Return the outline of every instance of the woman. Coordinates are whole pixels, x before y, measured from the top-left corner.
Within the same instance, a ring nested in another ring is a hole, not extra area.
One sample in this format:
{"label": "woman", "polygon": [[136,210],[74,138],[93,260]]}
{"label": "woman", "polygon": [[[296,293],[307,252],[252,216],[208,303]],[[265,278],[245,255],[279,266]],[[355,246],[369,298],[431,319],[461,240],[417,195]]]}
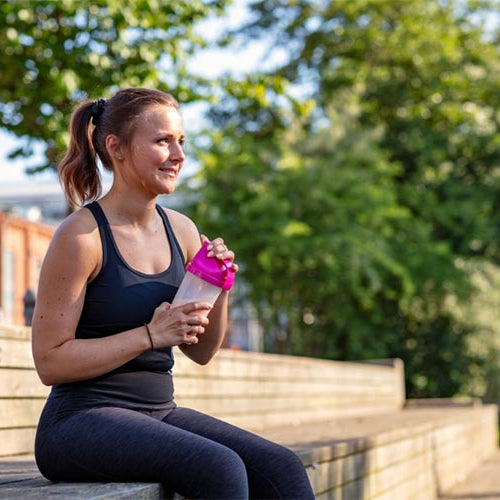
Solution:
{"label": "woman", "polygon": [[[311,489],[301,461],[289,450],[209,416],[175,405],[171,370],[173,366],[172,346],[178,346],[195,363],[207,364],[220,347],[226,327],[228,292],[223,292],[206,318],[208,304],[195,302],[177,307],[169,307],[183,276],[185,267],[202,245],[199,234],[192,220],[174,210],[158,207],[156,196],[173,192],[185,158],[183,150],[184,132],[177,102],[170,94],[148,89],[124,89],[108,100],[86,101],[75,110],[70,123],[70,145],[59,167],[60,180],[71,203],[88,203],[68,217],[56,231],[42,267],[33,324],[33,353],[39,375],[44,384],[53,386],[39,423],[35,446],[36,461],[43,475],[54,481],[157,481],[189,498],[313,498]],[[235,272],[234,255],[220,237],[209,243],[211,257],[231,260]],[[101,198],[97,159],[114,175],[110,191]]]}

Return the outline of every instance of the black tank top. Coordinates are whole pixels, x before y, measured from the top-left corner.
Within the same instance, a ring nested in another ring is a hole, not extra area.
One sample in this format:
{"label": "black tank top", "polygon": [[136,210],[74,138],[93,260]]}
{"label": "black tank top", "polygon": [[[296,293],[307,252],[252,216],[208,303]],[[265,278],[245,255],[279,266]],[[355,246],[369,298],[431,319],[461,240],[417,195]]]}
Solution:
{"label": "black tank top", "polygon": [[[99,338],[111,335],[138,327],[150,321],[155,308],[164,301],[171,302],[185,273],[183,255],[164,210],[158,206],[156,208],[163,221],[170,247],[171,263],[165,271],[157,274],[145,274],[130,267],[122,257],[115,241],[108,222],[98,202],[94,202],[86,206],[92,213],[97,221],[102,245],[102,266],[97,276],[87,286],[82,312],[76,331],[76,338],[84,339]],[[174,363],[171,347],[146,352],[109,373],[86,381],[56,385],[53,389],[54,395],[75,399],[82,408],[112,404],[121,407],[150,410],[165,409],[173,405],[173,387],[171,371]]]}

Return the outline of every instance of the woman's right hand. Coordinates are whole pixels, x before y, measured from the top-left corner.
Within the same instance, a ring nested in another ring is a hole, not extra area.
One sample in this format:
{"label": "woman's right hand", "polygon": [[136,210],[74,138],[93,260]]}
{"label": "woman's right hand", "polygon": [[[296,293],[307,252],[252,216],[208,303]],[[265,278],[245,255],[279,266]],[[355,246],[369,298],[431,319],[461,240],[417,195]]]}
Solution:
{"label": "woman's right hand", "polygon": [[148,324],[149,331],[154,348],[162,348],[186,344],[190,345],[198,343],[198,336],[204,333],[209,321],[207,317],[207,313],[212,307],[209,303],[201,302],[191,302],[173,308],[168,302],[164,302],[155,309],[152,318]]}

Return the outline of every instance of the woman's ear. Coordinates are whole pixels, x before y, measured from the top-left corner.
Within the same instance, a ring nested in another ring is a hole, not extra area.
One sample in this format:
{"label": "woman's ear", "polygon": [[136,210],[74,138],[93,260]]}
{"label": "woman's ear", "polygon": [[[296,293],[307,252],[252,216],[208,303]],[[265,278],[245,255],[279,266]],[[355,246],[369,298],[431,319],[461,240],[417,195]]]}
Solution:
{"label": "woman's ear", "polygon": [[108,154],[112,161],[121,161],[124,159],[123,148],[120,143],[116,135],[110,133],[106,138],[106,147]]}

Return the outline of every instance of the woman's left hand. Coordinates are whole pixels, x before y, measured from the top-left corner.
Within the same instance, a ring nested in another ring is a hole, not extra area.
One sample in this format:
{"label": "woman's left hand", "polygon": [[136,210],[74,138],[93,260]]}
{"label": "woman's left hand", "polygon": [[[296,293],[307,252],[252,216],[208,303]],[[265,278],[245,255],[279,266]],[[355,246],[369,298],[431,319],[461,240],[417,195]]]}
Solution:
{"label": "woman's left hand", "polygon": [[234,263],[234,259],[235,255],[233,251],[229,250],[225,244],[223,239],[219,237],[211,241],[203,235],[202,236],[203,241],[210,241],[207,248],[209,257],[214,257],[220,260],[227,260],[231,261],[231,271],[238,272],[240,266]]}

